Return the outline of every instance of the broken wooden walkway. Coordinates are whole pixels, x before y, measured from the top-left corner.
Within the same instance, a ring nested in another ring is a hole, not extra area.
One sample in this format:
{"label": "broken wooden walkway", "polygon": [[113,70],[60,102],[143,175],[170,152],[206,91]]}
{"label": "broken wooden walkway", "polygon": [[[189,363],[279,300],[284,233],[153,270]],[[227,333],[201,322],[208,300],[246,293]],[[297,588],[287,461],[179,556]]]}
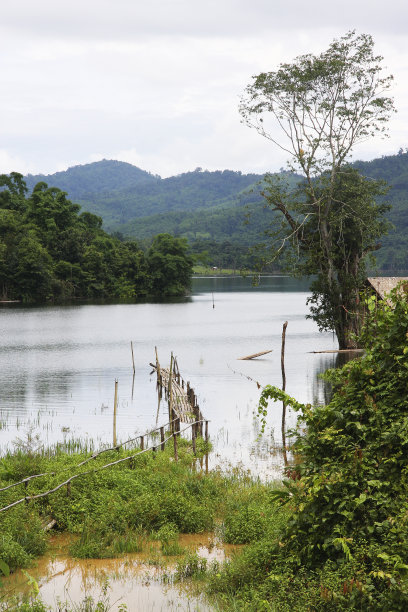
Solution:
{"label": "broken wooden walkway", "polygon": [[194,438],[194,433],[202,436],[204,418],[199,407],[195,393],[191,387],[189,382],[185,382],[183,378],[181,377],[176,358],[171,355],[171,359],[170,366],[166,368],[161,367],[159,361],[156,348],[156,364],[151,364],[157,375],[157,386],[159,401],[162,399],[163,393],[168,404],[169,412],[169,421],[175,423],[175,428],[179,427],[176,421],[189,424],[197,423],[197,431],[192,433]]}

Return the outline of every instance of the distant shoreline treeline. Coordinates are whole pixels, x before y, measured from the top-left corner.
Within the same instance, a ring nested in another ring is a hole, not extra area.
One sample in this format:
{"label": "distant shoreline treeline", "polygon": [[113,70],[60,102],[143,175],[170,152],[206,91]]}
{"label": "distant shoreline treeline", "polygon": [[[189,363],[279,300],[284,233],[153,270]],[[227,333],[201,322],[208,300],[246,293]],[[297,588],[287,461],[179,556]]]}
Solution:
{"label": "distant shoreline treeline", "polygon": [[24,302],[39,302],[77,298],[101,298],[105,297],[134,299],[143,297],[178,296],[185,294],[190,287],[193,261],[187,252],[187,241],[164,234],[157,235],[145,252],[132,240],[122,240],[105,232],[102,228],[102,218],[88,212],[80,212],[80,206],[72,203],[64,192],[43,182],[37,183],[29,195],[22,174],[12,173],[0,176],[0,300],[20,300]]}

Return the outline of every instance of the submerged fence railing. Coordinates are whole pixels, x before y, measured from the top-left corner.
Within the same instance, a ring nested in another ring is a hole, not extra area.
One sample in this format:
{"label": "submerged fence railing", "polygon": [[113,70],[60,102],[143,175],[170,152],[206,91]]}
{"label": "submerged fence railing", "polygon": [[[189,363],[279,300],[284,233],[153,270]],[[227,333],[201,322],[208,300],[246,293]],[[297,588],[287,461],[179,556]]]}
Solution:
{"label": "submerged fence railing", "polygon": [[[29,476],[17,482],[0,489],[0,493],[4,492],[20,485],[24,485],[27,490],[30,481],[40,478],[56,476],[71,470],[76,470],[99,457],[105,453],[119,450],[128,444],[139,441],[139,450],[132,454],[87,471],[76,473],[49,490],[33,495],[27,495],[1,508],[0,512],[8,510],[20,504],[43,498],[67,486],[67,495],[71,495],[71,483],[78,478],[101,471],[108,468],[134,459],[140,455],[149,452],[155,453],[159,447],[163,452],[168,441],[173,440],[174,458],[178,462],[178,437],[187,430],[191,429],[193,454],[196,455],[196,441],[198,434],[205,440],[205,469],[208,473],[208,425],[209,421],[204,419],[197,403],[196,395],[190,385],[181,378],[176,359],[171,355],[170,368],[161,368],[158,359],[156,347],[156,364],[150,364],[157,371],[157,387],[159,406],[164,391],[169,409],[169,421],[141,435],[135,436],[125,441],[108,448],[104,448],[77,464],[56,472],[46,472]],[[160,440],[148,447],[149,440],[156,432],[160,432]],[[180,422],[187,422],[186,427],[180,428]],[[117,381],[115,381],[115,403],[116,405]],[[165,427],[170,429],[170,435],[166,435]]]}
{"label": "submerged fence railing", "polygon": [[[149,452],[155,453],[159,447],[164,452],[166,442],[173,439],[174,455],[175,461],[178,461],[178,443],[177,439],[182,433],[195,426],[205,424],[205,441],[208,446],[208,421],[196,421],[181,429],[173,432],[167,437],[161,436],[159,445],[155,445],[145,448],[142,440],[153,433],[158,430],[164,431],[164,426],[154,429],[141,436],[128,440],[114,447],[102,450],[76,465],[65,469],[77,469],[88,462],[93,460],[102,454],[106,452],[117,450],[132,441],[140,439],[141,443],[140,448],[137,452],[108,463],[96,468],[75,474],[47,491],[33,495],[27,495],[1,508],[0,512],[8,510],[24,502],[28,503],[31,501],[45,497],[53,493],[66,486],[68,495],[70,495],[70,483],[83,476],[96,473],[108,468],[134,459],[140,455]],[[6,487],[0,489],[0,493],[18,485],[27,486],[30,480],[37,478],[57,475],[56,471],[33,475]],[[208,471],[208,449],[206,455],[206,471]]]}

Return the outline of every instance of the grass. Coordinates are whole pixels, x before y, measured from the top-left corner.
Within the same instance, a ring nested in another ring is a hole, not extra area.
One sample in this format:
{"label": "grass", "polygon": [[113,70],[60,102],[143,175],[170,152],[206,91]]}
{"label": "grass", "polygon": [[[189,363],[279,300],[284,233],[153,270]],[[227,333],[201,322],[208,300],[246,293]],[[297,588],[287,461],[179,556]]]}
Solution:
{"label": "grass", "polygon": [[[92,473],[83,476],[72,482],[69,495],[65,487],[44,498],[17,506],[0,515],[0,557],[12,571],[19,567],[28,567],[35,557],[45,552],[48,538],[42,528],[52,520],[56,521],[55,529],[74,536],[69,552],[75,558],[109,558],[139,552],[151,555],[153,564],[162,565],[178,560],[174,579],[197,581],[200,589],[208,592],[219,609],[263,610],[259,597],[267,598],[266,591],[272,585],[271,570],[282,531],[290,518],[287,510],[282,510],[274,499],[275,484],[263,484],[251,478],[247,472],[236,469],[226,472],[214,470],[207,474],[200,470],[198,462],[205,450],[203,440],[197,444],[198,456],[194,458],[189,441],[179,439],[179,461],[175,463],[171,444],[163,452],[147,453],[104,470],[100,469],[105,463],[132,455],[136,449],[122,449],[107,452],[79,468],[78,464],[91,455],[87,452],[77,452],[75,443],[70,446],[70,452],[57,446],[47,452],[23,448],[4,456],[0,466],[0,488],[33,474],[44,473],[48,474],[29,482],[27,491],[23,484],[2,493],[2,506],[24,496],[53,488],[72,474],[92,469]],[[220,539],[227,543],[248,545],[225,564],[209,563],[190,550],[183,549],[179,542],[179,533],[200,533],[214,530]],[[67,607],[60,610],[106,610],[89,601],[80,608]],[[44,612],[47,608],[36,598],[30,607],[16,609]],[[282,573],[283,582],[289,589],[290,579]]]}
{"label": "grass", "polygon": [[232,269],[216,268],[199,265],[193,266],[193,275],[196,276],[239,276],[243,275],[253,274],[255,273],[249,270],[236,269]]}
{"label": "grass", "polygon": [[[55,447],[52,453],[20,449],[4,456],[0,466],[0,489],[33,474],[46,474],[30,481],[26,487],[22,484],[2,492],[2,507],[26,496],[34,495],[53,488],[73,474],[92,471],[71,482],[70,490],[64,487],[46,497],[20,505],[0,514],[0,556],[12,570],[29,565],[30,561],[46,549],[46,536],[42,527],[54,520],[59,531],[78,535],[71,547],[71,555],[82,558],[103,558],[141,551],[151,539],[159,541],[163,556],[174,556],[183,552],[178,542],[178,533],[199,533],[218,529],[225,534],[226,541],[235,542],[244,541],[239,531],[254,533],[265,528],[264,512],[268,512],[267,485],[260,485],[252,481],[246,473],[213,471],[207,475],[198,468],[198,462],[206,448],[201,440],[197,440],[197,457],[193,456],[189,441],[179,438],[179,462],[174,461],[172,445],[168,445],[164,452],[146,453],[107,469],[100,469],[104,464],[134,455],[135,449],[122,449],[107,452],[81,467],[76,466],[91,455],[85,452],[68,452]],[[252,505],[249,514],[244,512],[245,499]]]}

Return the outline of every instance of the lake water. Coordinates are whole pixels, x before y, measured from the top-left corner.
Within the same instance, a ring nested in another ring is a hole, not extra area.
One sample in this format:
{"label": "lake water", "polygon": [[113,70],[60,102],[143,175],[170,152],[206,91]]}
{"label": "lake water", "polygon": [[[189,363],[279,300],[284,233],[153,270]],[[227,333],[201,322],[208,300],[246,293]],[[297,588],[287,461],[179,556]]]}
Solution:
{"label": "lake water", "polygon": [[[29,430],[46,445],[73,438],[92,439],[97,447],[112,441],[112,425],[114,381],[118,379],[119,397],[117,430],[119,439],[124,440],[168,421],[167,406],[163,403],[157,415],[156,379],[148,363],[155,360],[154,349],[157,345],[161,365],[169,365],[171,351],[177,356],[181,374],[195,389],[203,415],[210,420],[209,433],[215,450],[210,459],[211,465],[222,462],[242,463],[256,473],[279,474],[281,456],[274,451],[280,440],[281,405],[271,405],[266,434],[259,438],[259,423],[254,416],[260,392],[256,383],[281,385],[280,355],[282,324],[287,319],[286,362],[287,392],[302,402],[322,401],[324,388],[317,375],[336,363],[334,354],[314,354],[310,352],[337,348],[337,342],[331,333],[319,333],[314,322],[307,319],[308,283],[284,277],[261,277],[258,287],[253,287],[250,278],[212,278],[194,279],[192,297],[170,303],[104,304],[78,304],[59,306],[25,307],[13,304],[0,306],[0,453],[11,447],[17,438],[23,439]],[[239,361],[239,357],[267,350],[274,352],[252,361]],[[133,340],[136,371],[134,381],[130,344]],[[288,426],[295,424],[295,415],[288,413]]]}

